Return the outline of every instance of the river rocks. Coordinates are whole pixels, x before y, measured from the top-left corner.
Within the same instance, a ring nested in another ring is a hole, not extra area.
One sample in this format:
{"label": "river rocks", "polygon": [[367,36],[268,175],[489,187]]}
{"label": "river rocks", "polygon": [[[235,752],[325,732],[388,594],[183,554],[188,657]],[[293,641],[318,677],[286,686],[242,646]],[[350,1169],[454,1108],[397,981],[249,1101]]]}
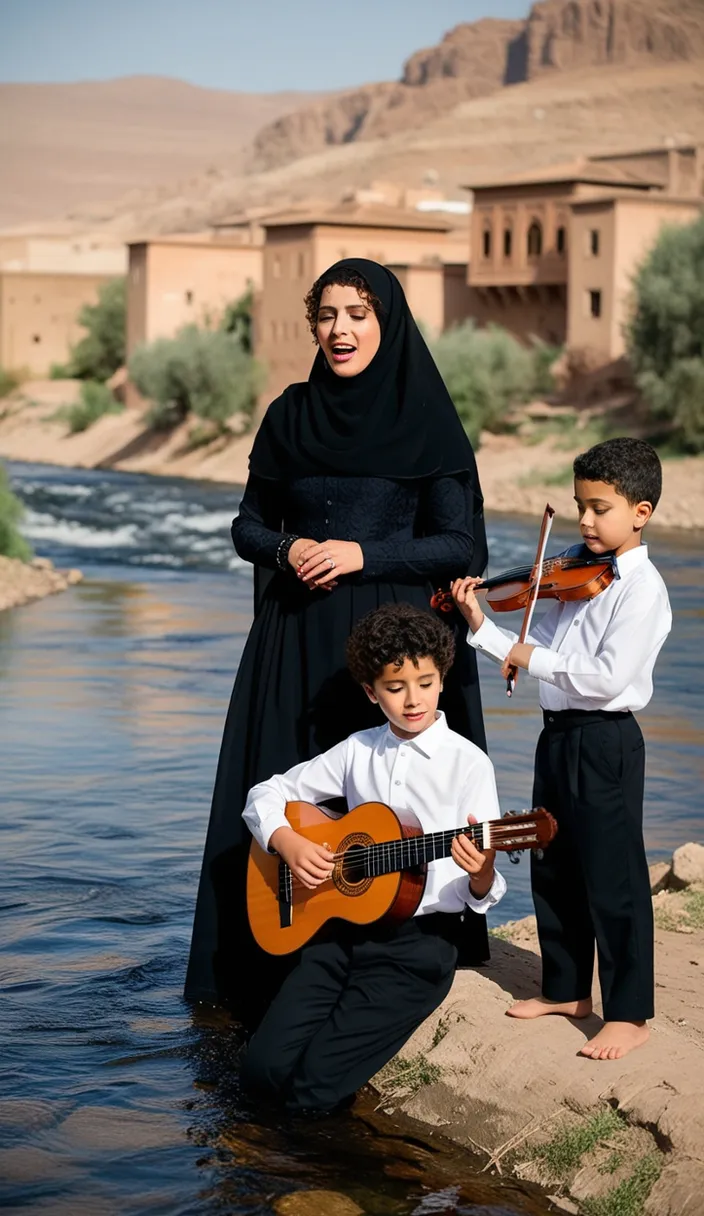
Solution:
{"label": "river rocks", "polygon": [[77,568],[64,571],[57,570],[48,559],[36,558],[27,563],[18,560],[0,556],[0,611],[27,603],[64,590],[82,580],[82,574]]}
{"label": "river rocks", "polygon": [[682,889],[694,884],[704,884],[704,846],[692,842],[681,846],[674,852],[672,862],[672,873],[669,885],[676,889]]}
{"label": "river rocks", "polygon": [[363,1210],[350,1198],[342,1193],[326,1190],[298,1191],[281,1197],[275,1203],[275,1209],[279,1216],[363,1216]]}
{"label": "river rocks", "polygon": [[671,863],[665,862],[656,862],[649,866],[650,887],[652,895],[656,895],[668,888],[671,875]]}

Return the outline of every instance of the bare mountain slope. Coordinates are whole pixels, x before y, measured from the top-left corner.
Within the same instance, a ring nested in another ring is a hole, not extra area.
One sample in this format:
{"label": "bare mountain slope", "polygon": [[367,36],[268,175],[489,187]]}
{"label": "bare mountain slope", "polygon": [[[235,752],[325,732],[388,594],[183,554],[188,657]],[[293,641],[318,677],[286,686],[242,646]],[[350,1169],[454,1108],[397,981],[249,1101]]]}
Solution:
{"label": "bare mountain slope", "polygon": [[0,226],[56,216],[129,191],[164,185],[172,194],[180,182],[211,167],[215,173],[226,167],[231,174],[238,166],[240,150],[261,126],[320,96],[311,93],[251,94],[206,89],[163,77],[132,77],[100,82],[36,85],[0,84]]}
{"label": "bare mountain slope", "polygon": [[253,145],[249,164],[256,170],[271,168],[335,144],[374,139],[417,128],[465,100],[494,93],[499,87],[594,67],[618,69],[678,61],[684,62],[704,56],[704,0],[541,0],[533,6],[526,21],[485,20],[460,25],[446,35],[437,46],[414,54],[406,63],[400,82],[367,86],[281,117],[258,133]]}
{"label": "bare mountain slope", "polygon": [[431,172],[440,189],[457,196],[463,184],[494,173],[504,174],[595,153],[649,145],[662,145],[665,140],[704,140],[704,59],[690,63],[608,72],[598,69],[545,77],[469,101],[424,126],[381,139],[349,142],[255,175],[237,174],[216,179],[202,175],[164,201],[155,191],[147,192],[137,201],[117,200],[106,225],[116,233],[179,231],[198,228],[241,207],[282,206],[309,200],[336,201],[344,191],[381,179],[419,187]]}

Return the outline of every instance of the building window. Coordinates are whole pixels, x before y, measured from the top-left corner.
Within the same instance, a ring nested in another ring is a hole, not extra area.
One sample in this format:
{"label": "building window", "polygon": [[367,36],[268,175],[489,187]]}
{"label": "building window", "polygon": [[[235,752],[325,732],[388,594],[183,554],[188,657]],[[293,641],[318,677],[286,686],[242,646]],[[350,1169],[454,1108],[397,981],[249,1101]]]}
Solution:
{"label": "building window", "polygon": [[273,261],[273,277],[277,279],[281,277],[281,260],[279,256],[274,256]]}
{"label": "building window", "polygon": [[595,257],[599,256],[600,248],[600,233],[598,229],[592,229],[589,233],[589,251],[591,256]]}
{"label": "building window", "polygon": [[305,254],[299,251],[297,259],[297,274],[298,278],[304,277],[305,273]]}
{"label": "building window", "polygon": [[293,331],[293,336],[294,340],[297,340],[299,336],[299,325],[297,321],[294,321],[292,325]]}
{"label": "building window", "polygon": [[482,234],[482,250],[484,259],[488,259],[491,257],[492,239],[491,229],[489,227],[485,227]]}
{"label": "building window", "polygon": [[587,292],[589,315],[593,318],[600,318],[602,314],[602,294],[600,290],[590,290]]}
{"label": "building window", "polygon": [[556,249],[558,254],[563,255],[566,251],[566,228],[563,226],[558,226],[556,233]]}
{"label": "building window", "polygon": [[282,323],[282,336],[283,340],[287,340],[288,336],[288,323],[284,320]]}
{"label": "building window", "polygon": [[534,220],[529,227],[527,235],[527,252],[529,258],[539,257],[542,253],[542,226],[538,221]]}
{"label": "building window", "polygon": [[503,239],[503,252],[505,258],[510,258],[512,254],[512,228],[507,226],[504,230]]}
{"label": "building window", "polygon": [[278,324],[275,320],[271,322],[271,336],[274,341],[278,340]]}
{"label": "building window", "polygon": [[187,290],[185,293],[185,301],[187,305],[192,305],[194,296],[193,291]]}

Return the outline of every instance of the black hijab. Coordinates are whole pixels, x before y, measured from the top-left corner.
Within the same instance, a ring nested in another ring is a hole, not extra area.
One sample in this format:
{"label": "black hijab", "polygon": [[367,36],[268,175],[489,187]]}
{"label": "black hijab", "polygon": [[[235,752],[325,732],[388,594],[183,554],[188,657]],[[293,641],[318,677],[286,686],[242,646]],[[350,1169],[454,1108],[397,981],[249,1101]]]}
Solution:
{"label": "black hijab", "polygon": [[401,284],[393,273],[377,262],[349,257],[334,264],[322,277],[323,285],[334,283],[343,266],[360,274],[382,304],[380,347],[368,367],[355,377],[338,377],[328,366],[322,351],[318,350],[308,381],[291,385],[268,408],[250,454],[250,473],[263,478],[288,481],[305,476],[366,476],[403,480],[466,473],[479,506],[481,495],[473,450],[435,363],[409,309]]}

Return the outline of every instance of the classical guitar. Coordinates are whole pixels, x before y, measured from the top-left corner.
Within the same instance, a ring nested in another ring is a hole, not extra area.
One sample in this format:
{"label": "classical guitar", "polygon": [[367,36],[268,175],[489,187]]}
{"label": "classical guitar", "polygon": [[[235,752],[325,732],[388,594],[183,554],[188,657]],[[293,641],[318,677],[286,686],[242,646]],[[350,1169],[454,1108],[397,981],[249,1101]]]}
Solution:
{"label": "classical guitar", "polygon": [[276,854],[265,852],[255,841],[251,844],[247,878],[247,904],[251,930],[258,944],[270,954],[283,955],[302,947],[331,919],[338,918],[357,924],[369,924],[381,919],[396,923],[414,915],[424,891],[427,862],[450,856],[452,839],[464,833],[480,847],[510,852],[547,845],[558,831],[554,818],[542,808],[458,828],[425,834],[417,818],[410,812],[397,813],[382,803],[366,803],[336,819],[307,802],[288,802],[285,813],[291,826],[311,841],[327,845],[336,858],[331,878],[312,891],[295,880],[288,866]]}

